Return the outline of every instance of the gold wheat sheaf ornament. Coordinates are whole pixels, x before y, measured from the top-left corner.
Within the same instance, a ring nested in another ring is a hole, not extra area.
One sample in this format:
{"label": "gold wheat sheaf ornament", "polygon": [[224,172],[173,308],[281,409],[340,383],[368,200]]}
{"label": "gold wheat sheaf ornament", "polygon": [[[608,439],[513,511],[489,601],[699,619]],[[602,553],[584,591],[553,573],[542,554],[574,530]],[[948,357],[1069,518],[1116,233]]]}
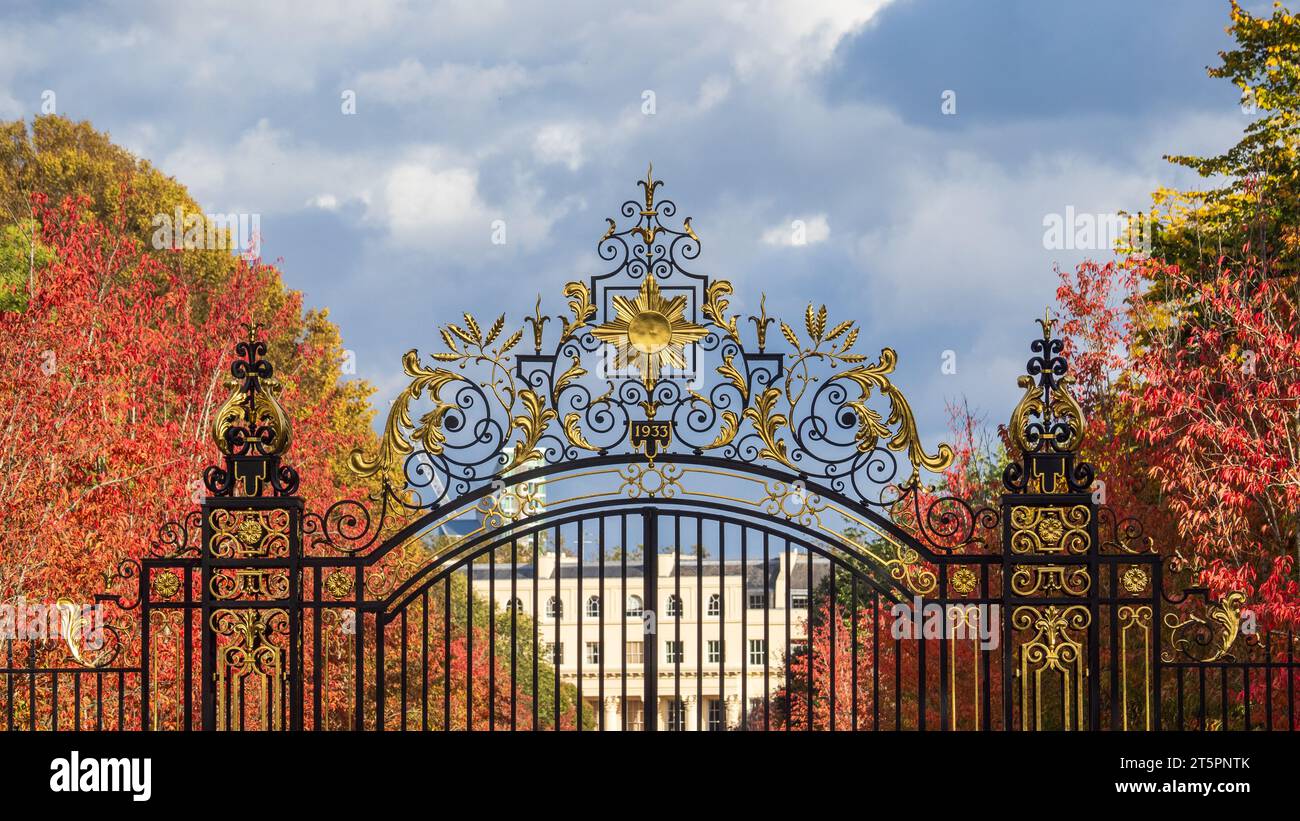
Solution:
{"label": "gold wheat sheaf ornament", "polygon": [[[856,349],[860,330],[853,320],[833,321],[826,307],[809,304],[796,324],[768,316],[765,294],[750,335],[730,308],[733,285],[689,270],[701,244],[689,217],[676,227],[664,220],[676,214],[676,205],[657,196],[663,184],[650,169],[640,182],[641,196],[619,209],[629,226],[611,219],[598,244],[599,257],[612,265],[605,273],[564,285],[568,315],[543,316],[541,299],[516,327],[502,314],[485,324],[469,313],[438,330],[443,349],[423,356],[413,349],[402,358],[408,384],[392,405],[376,452],[353,451],[349,466],[360,478],[380,477],[389,489],[407,484],[439,488],[448,499],[525,467],[611,455],[689,454],[751,463],[764,461],[846,493],[863,495],[859,484],[876,483],[892,464],[894,490],[917,487],[920,471],[941,471],[953,462],[953,449],[941,443],[932,453],[922,446],[911,406],[890,379],[898,358],[886,347],[875,361]],[[771,325],[787,345],[780,353],[771,349]],[[533,352],[518,349],[527,330]],[[900,454],[907,467],[900,472],[892,454]]]}

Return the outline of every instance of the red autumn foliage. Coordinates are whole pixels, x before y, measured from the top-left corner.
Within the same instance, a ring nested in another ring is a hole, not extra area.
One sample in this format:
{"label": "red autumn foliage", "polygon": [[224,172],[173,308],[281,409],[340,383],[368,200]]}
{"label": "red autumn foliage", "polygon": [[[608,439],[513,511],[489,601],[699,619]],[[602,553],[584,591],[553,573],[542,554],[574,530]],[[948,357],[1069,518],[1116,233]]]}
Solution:
{"label": "red autumn foliage", "polygon": [[[102,574],[126,557],[140,558],[160,524],[197,504],[204,492],[199,481],[203,467],[216,457],[207,431],[213,409],[226,397],[224,382],[234,342],[243,336],[258,292],[279,277],[272,265],[240,262],[232,280],[209,295],[204,317],[196,320],[192,290],[125,233],[87,217],[76,200],[51,205],[38,195],[34,209],[55,259],[42,272],[25,310],[0,313],[0,392],[5,410],[0,432],[0,503],[6,511],[0,554],[0,600],[43,600],[66,596],[85,602],[104,585]],[[337,486],[329,462],[355,443],[333,431],[319,408],[301,405],[293,374],[279,374],[284,388],[281,401],[292,417],[296,432],[288,460],[302,475],[302,494],[317,499],[355,491]],[[295,293],[280,308],[281,318],[303,311]],[[337,350],[303,350],[305,358],[338,356]]]}
{"label": "red autumn foliage", "polygon": [[[750,710],[746,726],[751,729],[791,730],[916,729],[921,728],[922,685],[924,681],[924,726],[934,730],[951,721],[951,728],[972,730],[1001,725],[997,699],[992,704],[995,715],[985,715],[982,699],[985,692],[996,693],[1000,685],[1000,654],[981,650],[975,636],[944,639],[895,638],[891,601],[879,598],[877,608],[860,607],[855,611],[841,602],[833,606],[828,596],[815,613],[810,640],[790,652],[780,673],[784,683],[774,691],[767,706],[760,703]],[[987,688],[981,683],[983,656],[989,654],[991,682]],[[941,682],[941,657],[957,666],[948,670],[948,682]],[[956,686],[944,703],[945,683]],[[920,663],[923,652],[927,661],[923,678]]]}
{"label": "red autumn foliage", "polygon": [[[1122,515],[1136,516],[1163,552],[1181,554],[1181,560],[1216,597],[1230,589],[1244,592],[1262,627],[1294,626],[1300,616],[1300,589],[1295,580],[1292,553],[1300,543],[1300,323],[1294,293],[1257,262],[1239,270],[1223,264],[1210,276],[1193,276],[1154,260],[1131,260],[1122,265],[1085,263],[1062,278],[1058,296],[1065,313],[1064,331],[1089,425],[1084,452],[1106,482],[1107,502]],[[1156,280],[1175,297],[1157,305],[1146,288]]]}

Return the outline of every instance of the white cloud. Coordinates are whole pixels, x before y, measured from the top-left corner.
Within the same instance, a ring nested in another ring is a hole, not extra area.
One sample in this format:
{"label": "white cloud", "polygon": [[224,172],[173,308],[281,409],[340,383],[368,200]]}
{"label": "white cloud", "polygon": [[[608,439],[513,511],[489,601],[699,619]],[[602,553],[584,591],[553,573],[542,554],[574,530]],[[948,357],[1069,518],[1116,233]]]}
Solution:
{"label": "white cloud", "polygon": [[584,163],[582,131],[575,124],[554,124],[545,126],[539,130],[534,141],[534,153],[538,160],[545,164],[563,164],[571,171],[577,171]]}
{"label": "white cloud", "polygon": [[764,244],[776,246],[793,246],[810,245],[824,242],[830,237],[830,228],[826,213],[819,213],[790,219],[779,225],[770,228],[763,232],[761,240]]}
{"label": "white cloud", "polygon": [[490,101],[513,94],[527,87],[531,82],[525,69],[513,63],[486,67],[464,64],[444,63],[431,69],[425,67],[418,59],[408,58],[395,67],[361,73],[356,83],[359,96],[363,102],[366,95],[372,95],[382,101],[393,105],[414,104],[433,101],[465,103]]}
{"label": "white cloud", "polygon": [[325,193],[309,199],[306,203],[306,206],[328,211],[336,211],[339,205],[337,197],[333,194]]}
{"label": "white cloud", "polygon": [[464,230],[476,223],[486,232],[486,208],[477,191],[477,174],[465,168],[436,169],[423,164],[409,163],[397,166],[389,172],[384,188],[385,215],[391,232],[399,241],[408,242],[429,231]]}
{"label": "white cloud", "polygon": [[727,15],[741,36],[735,44],[735,64],[738,72],[746,77],[762,74],[773,75],[788,82],[794,82],[820,70],[827,64],[840,42],[846,37],[862,29],[890,1],[844,2],[840,0],[769,0],[758,5],[738,4],[727,6]]}
{"label": "white cloud", "polygon": [[710,110],[727,98],[731,91],[731,82],[724,76],[716,75],[708,78],[701,84],[698,100],[696,106],[698,111],[703,112]]}

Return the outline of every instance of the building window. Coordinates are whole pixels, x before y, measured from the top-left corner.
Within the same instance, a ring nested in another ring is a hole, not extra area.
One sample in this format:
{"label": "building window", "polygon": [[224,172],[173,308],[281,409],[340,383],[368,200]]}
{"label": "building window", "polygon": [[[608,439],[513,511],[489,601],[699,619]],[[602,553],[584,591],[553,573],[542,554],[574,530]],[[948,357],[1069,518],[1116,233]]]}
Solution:
{"label": "building window", "polygon": [[564,647],[563,642],[556,642],[549,645],[548,655],[549,655],[553,664],[558,666],[564,663]]}
{"label": "building window", "polygon": [[640,618],[643,613],[643,601],[640,596],[633,595],[628,597],[626,609],[626,616]]}
{"label": "building window", "polygon": [[751,665],[766,665],[766,653],[765,640],[761,639],[749,639],[749,661]]}
{"label": "building window", "polygon": [[725,710],[723,701],[720,699],[712,699],[708,704],[707,726],[709,731],[723,731],[725,728]]}
{"label": "building window", "polygon": [[670,699],[668,705],[668,712],[667,729],[670,731],[681,731],[685,730],[686,720],[686,707],[683,699]]}
{"label": "building window", "polygon": [[666,650],[665,661],[670,664],[683,663],[683,642],[670,640],[666,642]]}
{"label": "building window", "polygon": [[673,594],[668,597],[667,602],[666,615],[669,617],[678,617],[682,615],[682,605],[680,596]]}
{"label": "building window", "polygon": [[752,610],[761,610],[766,608],[766,596],[765,592],[750,592],[748,595],[748,608]]}
{"label": "building window", "polygon": [[599,618],[601,611],[601,605],[599,596],[592,595],[588,598],[586,604],[586,614],[588,618]]}
{"label": "building window", "polygon": [[809,602],[809,597],[807,591],[791,591],[791,607],[794,609],[807,609]]}
{"label": "building window", "polygon": [[721,595],[716,593],[710,596],[708,600],[707,611],[707,615],[713,617],[719,616],[721,611]]}
{"label": "building window", "polygon": [[600,660],[600,646],[599,642],[586,642],[586,662],[590,664],[599,664]]}
{"label": "building window", "polygon": [[626,715],[627,729],[635,731],[639,731],[644,729],[644,703],[639,699],[633,699],[629,698],[627,701]]}
{"label": "building window", "polygon": [[509,612],[518,613],[523,613],[523,604],[520,598],[511,598],[508,607]]}
{"label": "building window", "polygon": [[546,617],[554,619],[560,619],[563,615],[563,607],[562,603],[558,597],[553,596],[548,599],[546,607]]}
{"label": "building window", "polygon": [[708,640],[707,645],[707,661],[710,663],[720,663],[723,659],[723,646],[721,640]]}
{"label": "building window", "polygon": [[641,664],[644,660],[644,642],[632,642],[630,641],[626,643],[625,655],[627,663],[636,664]]}

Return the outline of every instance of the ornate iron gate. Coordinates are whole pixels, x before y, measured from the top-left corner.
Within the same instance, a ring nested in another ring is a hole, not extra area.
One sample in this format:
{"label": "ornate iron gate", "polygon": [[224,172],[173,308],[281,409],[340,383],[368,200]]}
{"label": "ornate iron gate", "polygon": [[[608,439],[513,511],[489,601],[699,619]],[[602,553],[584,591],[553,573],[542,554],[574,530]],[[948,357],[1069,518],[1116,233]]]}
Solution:
{"label": "ornate iron gate", "polygon": [[75,628],[64,631],[75,662],[48,664],[8,642],[0,686],[9,728],[82,725],[83,703],[97,727],[165,729],[643,730],[1114,729],[1295,727],[1293,634],[1242,635],[1243,596],[1210,603],[1202,590],[1166,595],[1167,568],[1148,538],[1093,501],[1093,471],[1076,459],[1084,423],[1051,322],[1042,320],[1009,429],[1015,459],[1005,469],[1001,499],[982,506],[924,484],[953,461],[951,448],[924,448],[909,405],[891,378],[897,356],[885,347],[875,359],[858,350],[859,326],[810,304],[795,324],[767,315],[764,297],[748,327],[730,312],[731,284],[689,270],[701,247],[689,218],[671,228],[676,206],[657,197],[661,182],[646,174],[641,199],[625,203],[597,245],[607,272],[565,286],[568,315],[543,316],[540,303],[519,327],[470,316],[439,329],[443,350],[402,359],[410,383],[393,404],[377,453],[352,453],[351,467],[374,494],[315,511],[297,496],[298,476],[284,462],[291,438],[264,344],[253,334],[237,348],[229,397],[212,424],[223,464],[208,469],[203,507],[163,529],[148,558],[118,568],[129,594],[102,597],[121,613],[109,623],[114,642],[91,658],[76,654]]}

